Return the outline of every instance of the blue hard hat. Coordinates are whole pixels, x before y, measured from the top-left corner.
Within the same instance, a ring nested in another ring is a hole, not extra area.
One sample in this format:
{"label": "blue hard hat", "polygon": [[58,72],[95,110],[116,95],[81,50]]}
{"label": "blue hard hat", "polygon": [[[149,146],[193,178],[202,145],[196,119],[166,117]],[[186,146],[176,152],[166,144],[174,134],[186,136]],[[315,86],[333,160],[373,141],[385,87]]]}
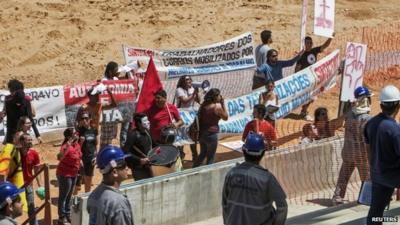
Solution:
{"label": "blue hard hat", "polygon": [[371,96],[371,94],[369,90],[368,89],[368,88],[361,86],[360,86],[356,88],[354,92],[354,97],[357,98],[364,96]]}
{"label": "blue hard hat", "polygon": [[101,173],[107,173],[110,169],[115,167],[122,162],[124,162],[125,159],[128,155],[125,154],[122,149],[116,146],[110,145],[106,145],[108,146],[103,147],[97,155],[96,159],[97,167],[100,169]]}
{"label": "blue hard hat", "polygon": [[242,148],[243,152],[245,152],[250,155],[256,156],[260,156],[265,150],[264,138],[261,135],[253,133],[249,133]]}
{"label": "blue hard hat", "polygon": [[3,208],[5,205],[10,203],[19,196],[20,192],[21,193],[25,191],[22,189],[18,189],[13,183],[6,181],[0,183],[0,208]]}

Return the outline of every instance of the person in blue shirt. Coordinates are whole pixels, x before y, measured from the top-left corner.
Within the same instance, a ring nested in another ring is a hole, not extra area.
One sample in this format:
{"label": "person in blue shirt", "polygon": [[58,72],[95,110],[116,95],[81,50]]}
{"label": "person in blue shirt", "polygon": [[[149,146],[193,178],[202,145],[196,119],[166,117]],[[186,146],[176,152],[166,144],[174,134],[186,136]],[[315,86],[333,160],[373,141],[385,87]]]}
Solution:
{"label": "person in blue shirt", "polygon": [[367,219],[367,225],[373,225],[382,224],[382,218],[384,209],[390,202],[394,189],[400,187],[400,126],[395,120],[400,108],[400,91],[394,85],[388,85],[381,90],[380,97],[380,105],[382,112],[368,121],[364,130],[365,142],[369,145],[370,151],[370,172],[372,184],[371,203]]}
{"label": "person in blue shirt", "polygon": [[257,68],[257,74],[263,76],[263,77],[266,81],[271,80],[275,82],[283,78],[283,74],[282,71],[284,67],[289,67],[294,65],[301,57],[304,51],[304,50],[300,51],[295,57],[289,60],[278,60],[278,51],[274,49],[270,49],[267,53],[267,62],[258,67]]}

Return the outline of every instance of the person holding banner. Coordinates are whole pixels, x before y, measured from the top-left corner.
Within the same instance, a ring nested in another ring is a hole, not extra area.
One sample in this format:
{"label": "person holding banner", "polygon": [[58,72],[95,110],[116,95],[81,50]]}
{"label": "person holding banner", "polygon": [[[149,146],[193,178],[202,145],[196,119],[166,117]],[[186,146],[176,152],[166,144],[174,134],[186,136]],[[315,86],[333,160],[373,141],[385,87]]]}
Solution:
{"label": "person holding banner", "polygon": [[[200,103],[199,95],[199,91],[198,88],[194,88],[192,85],[192,80],[190,76],[181,76],[178,81],[175,97],[177,101],[177,108],[193,108],[195,105],[195,103]],[[190,148],[192,155],[192,161],[195,162],[198,156],[197,149],[197,142],[193,143],[195,144],[190,144]],[[183,148],[183,146],[180,147]]]}
{"label": "person holding banner", "polygon": [[[257,68],[258,67],[267,62],[267,53],[271,48],[268,46],[273,42],[272,39],[272,32],[269,30],[263,30],[260,35],[262,43],[256,47],[255,52]],[[253,81],[252,90],[256,89],[263,86],[265,82],[265,81],[262,77],[258,76],[257,75],[257,71],[253,78]]]}
{"label": "person holding banner", "polygon": [[340,170],[338,179],[333,198],[332,197],[333,204],[338,204],[343,203],[343,200],[349,180],[355,168],[358,170],[361,181],[365,181],[369,179],[368,154],[368,150],[363,137],[363,129],[366,123],[372,117],[368,114],[371,110],[370,106],[371,104],[370,92],[366,87],[360,86],[354,92],[354,96],[356,100],[352,109],[348,114],[345,121],[344,146],[343,145],[342,156],[343,162]]}
{"label": "person holding banner", "polygon": [[302,55],[304,51],[304,50],[300,51],[295,57],[289,60],[278,60],[278,51],[274,49],[270,49],[267,53],[267,62],[258,67],[257,68],[257,75],[264,79],[265,81],[272,80],[275,82],[283,78],[283,68],[292,66],[299,60]]}
{"label": "person holding banner", "polygon": [[[306,36],[304,40],[304,48],[305,46],[304,52],[300,59],[298,61],[295,68],[295,72],[297,72],[308,67],[309,66],[317,62],[318,54],[324,51],[331,44],[332,38],[327,39],[323,45],[316,47],[313,48],[313,41],[311,37],[310,36]],[[301,111],[300,115],[306,120],[312,120],[312,119],[308,114],[308,109],[313,100],[311,100],[311,101],[303,105]],[[333,35],[334,37],[334,32]]]}
{"label": "person holding banner", "polygon": [[211,88],[206,94],[203,102],[200,107],[198,112],[199,124],[199,131],[200,153],[197,159],[193,164],[193,167],[197,167],[201,165],[206,157],[207,165],[211,164],[213,163],[218,144],[218,140],[219,126],[218,124],[221,119],[228,120],[228,114],[224,104],[224,100],[220,93],[220,90],[216,88]]}
{"label": "person holding banner", "polygon": [[400,126],[395,119],[400,110],[400,93],[399,89],[392,85],[388,85],[383,88],[380,93],[380,101],[381,113],[370,119],[365,126],[364,131],[365,142],[369,145],[370,151],[369,158],[372,186],[371,203],[367,218],[367,225],[378,225],[382,224],[382,218],[384,210],[390,202],[395,188],[400,187]]}
{"label": "person holding banner", "polygon": [[35,123],[33,119],[34,115],[34,111],[32,107],[31,98],[25,95],[23,83],[18,80],[10,80],[8,83],[8,87],[10,94],[5,97],[4,107],[0,114],[0,122],[2,122],[5,116],[7,119],[7,131],[5,139],[3,143],[13,143],[14,136],[17,130],[17,125],[19,118],[23,116],[27,116],[31,122],[35,135],[39,143],[42,143],[39,132]]}
{"label": "person holding banner", "polygon": [[273,150],[273,148],[277,146],[277,137],[275,129],[268,121],[264,120],[264,117],[266,113],[266,107],[262,104],[258,104],[254,106],[253,110],[253,114],[254,120],[251,121],[247,123],[243,132],[242,136],[242,140],[245,141],[247,137],[250,132],[253,132],[262,136],[264,139],[265,146],[267,151]]}

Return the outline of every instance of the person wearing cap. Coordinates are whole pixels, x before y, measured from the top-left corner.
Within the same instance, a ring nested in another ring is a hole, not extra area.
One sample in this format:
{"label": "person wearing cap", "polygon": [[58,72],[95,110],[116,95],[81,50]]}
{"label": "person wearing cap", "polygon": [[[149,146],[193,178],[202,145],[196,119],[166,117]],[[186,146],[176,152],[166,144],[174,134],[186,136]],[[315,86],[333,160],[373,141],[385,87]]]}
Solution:
{"label": "person wearing cap", "polygon": [[[236,166],[229,171],[226,176],[222,193],[223,220],[225,225],[261,224],[268,224],[281,225],[285,224],[288,210],[288,206],[286,200],[286,194],[273,174],[259,165],[260,160],[263,158],[265,151],[264,139],[261,135],[250,133],[247,137],[242,148],[245,162]],[[276,208],[272,204],[275,202]]]}
{"label": "person wearing cap", "polygon": [[87,204],[87,210],[89,214],[89,225],[133,225],[134,221],[132,207],[126,196],[119,190],[121,183],[128,178],[128,171],[125,159],[128,155],[125,155],[123,151],[118,147],[110,145],[107,145],[99,152],[96,158],[97,166],[102,174],[103,178],[101,184],[99,184],[89,196]]}
{"label": "person wearing cap", "polygon": [[24,191],[23,189],[19,189],[13,184],[9,182],[5,181],[0,183],[0,225],[17,225],[17,221],[14,219],[22,215],[23,211],[23,204],[21,201],[20,195],[18,195]]}
{"label": "person wearing cap", "polygon": [[343,203],[343,199],[345,196],[347,186],[350,178],[356,167],[358,171],[361,181],[369,180],[368,154],[368,150],[363,137],[363,129],[368,120],[372,118],[369,114],[371,110],[371,94],[367,87],[360,86],[354,90],[354,96],[356,100],[352,108],[346,116],[344,128],[345,128],[344,135],[344,145],[342,151],[342,156],[343,162],[341,166],[337,183],[332,200],[333,204],[338,204]]}
{"label": "person wearing cap", "polygon": [[135,129],[130,130],[128,133],[128,137],[123,149],[125,153],[129,153],[133,156],[127,159],[128,167],[132,170],[132,175],[135,181],[152,177],[150,169],[150,162],[147,156],[149,151],[154,147],[154,142],[151,137],[149,132],[150,128],[150,123],[147,117],[144,113],[136,113],[133,117],[133,121],[135,125]]}
{"label": "person wearing cap", "polygon": [[79,134],[80,141],[82,142],[81,148],[82,152],[82,167],[84,184],[85,188],[85,192],[90,192],[93,178],[94,174],[94,167],[95,159],[97,152],[97,139],[98,131],[91,125],[91,121],[90,114],[85,112],[81,115],[77,130]]}
{"label": "person wearing cap", "polygon": [[380,103],[381,113],[380,113],[369,120],[365,126],[364,133],[365,141],[369,146],[370,152],[369,156],[370,170],[372,185],[372,194],[371,203],[367,218],[367,225],[383,224],[380,222],[376,222],[376,218],[382,218],[384,210],[389,203],[395,188],[400,187],[400,126],[395,120],[396,117],[400,109],[400,93],[399,89],[392,85],[388,85],[383,88],[380,93]]}
{"label": "person wearing cap", "polygon": [[60,149],[60,151],[57,155],[57,158],[59,161],[56,171],[59,189],[58,210],[58,225],[70,225],[71,221],[70,214],[71,209],[70,202],[74,189],[77,179],[80,168],[80,163],[82,155],[81,148],[82,143],[78,143],[79,139],[79,134],[75,132],[73,128],[67,128],[64,132],[64,140]]}

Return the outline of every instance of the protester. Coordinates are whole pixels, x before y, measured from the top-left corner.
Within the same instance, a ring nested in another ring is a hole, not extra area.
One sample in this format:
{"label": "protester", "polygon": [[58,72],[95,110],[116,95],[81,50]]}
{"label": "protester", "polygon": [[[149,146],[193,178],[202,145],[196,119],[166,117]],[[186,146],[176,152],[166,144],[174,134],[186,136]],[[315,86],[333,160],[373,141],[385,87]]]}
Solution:
{"label": "protester", "polygon": [[150,122],[150,130],[151,136],[155,142],[159,143],[160,139],[160,135],[161,129],[167,126],[177,129],[183,125],[183,122],[175,105],[167,103],[167,94],[165,90],[160,90],[155,93],[155,101],[151,108],[145,112]]}
{"label": "protester", "polygon": [[25,190],[21,189],[18,189],[15,185],[11,183],[6,181],[7,182],[1,182],[0,185],[0,225],[17,225],[17,221],[15,219],[23,214],[23,203],[21,202],[21,198],[19,194],[23,192]]}
{"label": "protester", "polygon": [[[176,100],[177,98],[177,108],[193,108],[195,105],[195,103],[200,103],[199,95],[199,91],[198,88],[196,88],[192,87],[192,80],[190,76],[181,76],[178,82],[175,97]],[[192,161],[195,162],[198,156],[197,147],[197,142],[196,140],[194,144],[190,144],[190,148],[192,155]],[[181,146],[181,151],[183,151],[183,146]]]}
{"label": "protester", "polygon": [[333,204],[338,204],[343,203],[343,199],[345,195],[348,182],[355,168],[357,168],[362,182],[369,179],[368,156],[368,150],[364,141],[363,134],[363,129],[366,122],[372,117],[368,114],[371,110],[370,106],[371,104],[370,91],[365,87],[361,86],[355,89],[354,94],[356,101],[352,109],[348,114],[345,121],[344,144],[342,152],[342,156],[343,162],[339,174],[339,176],[333,198],[332,197]]}
{"label": "protester", "polygon": [[[302,55],[304,51],[304,50],[300,51],[295,57],[289,60],[278,60],[278,51],[274,49],[270,49],[267,53],[267,62],[258,67],[257,68],[257,76],[265,80],[265,82],[269,80],[273,80],[275,82],[283,78],[283,68],[292,66],[293,65],[299,60]],[[265,85],[265,83],[262,84]]]}
{"label": "protester", "polygon": [[258,104],[254,106],[253,111],[253,115],[254,119],[246,124],[242,137],[242,140],[245,141],[249,133],[252,132],[260,135],[263,137],[265,146],[267,151],[273,150],[277,145],[277,139],[276,132],[274,128],[270,123],[265,120],[264,119],[264,115],[265,117],[266,110],[265,106],[261,104]]}
{"label": "protester", "polygon": [[318,134],[318,132],[313,124],[305,124],[302,129],[303,136],[302,136],[300,140],[300,144],[308,144],[314,142],[318,137],[317,132]]}
{"label": "protester", "polygon": [[59,218],[58,223],[60,225],[70,225],[71,221],[70,214],[71,208],[70,203],[71,197],[73,193],[80,167],[80,163],[82,156],[81,148],[78,142],[79,138],[79,134],[75,132],[73,128],[69,128],[64,131],[64,140],[60,149],[60,151],[57,155],[57,158],[59,161],[56,172],[58,183],[59,189],[58,210],[58,214]]}
{"label": "protester", "polygon": [[[111,100],[111,104],[105,104],[101,102],[100,97],[101,92],[95,87],[91,88],[87,93],[89,100],[88,104],[83,104],[79,109],[77,113],[76,120],[77,122],[81,121],[81,116],[84,112],[89,113],[91,120],[91,126],[99,132],[100,124],[101,114],[103,110],[108,110],[116,107],[117,104],[113,95],[110,89],[106,88],[105,89],[109,95]],[[104,146],[112,142],[112,140],[116,137],[117,131],[116,126],[110,126],[104,124],[110,124],[103,119],[101,130],[100,147]],[[97,86],[102,85],[101,83]]]}
{"label": "protester", "polygon": [[315,120],[313,124],[313,131],[315,132],[314,137],[315,140],[320,140],[326,138],[333,137],[335,134],[335,130],[343,125],[343,117],[336,118],[338,119],[329,120],[327,108],[323,107],[320,107],[315,110],[314,115]]}
{"label": "protester", "polygon": [[19,118],[17,125],[17,130],[14,136],[14,141],[13,139],[14,146],[19,147],[20,147],[19,143],[20,137],[24,134],[29,134],[29,132],[32,126],[32,124],[30,120],[27,116],[23,116]]}
{"label": "protester", "polygon": [[8,87],[10,94],[5,97],[4,107],[0,115],[0,122],[7,116],[7,131],[5,139],[3,143],[13,143],[13,139],[15,134],[17,130],[17,125],[19,118],[23,116],[27,116],[30,120],[37,139],[39,143],[42,143],[39,132],[34,122],[33,117],[34,117],[31,102],[31,98],[25,95],[24,91],[24,87],[23,83],[17,80],[10,80],[8,83]]}
{"label": "protester", "polygon": [[199,131],[200,153],[197,159],[193,164],[193,168],[194,167],[200,166],[207,157],[206,164],[213,164],[216,151],[218,144],[218,140],[219,126],[218,124],[221,119],[228,120],[228,114],[224,104],[224,100],[220,93],[220,90],[215,88],[211,88],[204,97],[204,101],[201,105],[198,112],[199,124]]}
{"label": "protester", "polygon": [[96,158],[97,167],[99,168],[103,176],[102,182],[89,196],[87,204],[87,210],[89,214],[89,225],[134,225],[134,219],[131,205],[126,196],[122,192],[118,190],[122,182],[127,179],[128,175],[127,165],[125,161],[126,156],[122,150],[115,146],[108,145],[100,151]]}
{"label": "protester", "polygon": [[[304,40],[304,48],[305,46],[304,52],[300,59],[298,61],[295,68],[295,72],[297,72],[313,64],[317,61],[318,55],[320,53],[324,51],[330,44],[332,40],[332,38],[327,39],[323,45],[316,47],[313,48],[313,41],[311,37],[310,36],[306,36]],[[303,105],[301,111],[300,115],[306,120],[312,120],[312,119],[308,114],[308,109],[313,100],[311,100],[311,101]]]}
{"label": "protester", "polygon": [[268,80],[265,85],[266,91],[260,94],[259,99],[259,104],[265,105],[266,109],[265,118],[274,128],[276,125],[276,119],[275,114],[279,109],[278,96],[274,93],[275,85],[273,80]]}
{"label": "protester", "polygon": [[[263,137],[257,134],[249,133],[242,148],[245,162],[236,166],[229,171],[226,176],[222,193],[223,220],[225,225],[261,224],[265,224],[284,225],[287,216],[288,208],[286,200],[286,195],[276,178],[266,169],[262,168],[259,164],[264,155],[266,147],[265,148]],[[273,203],[277,206],[275,210]]]}
{"label": "protester", "polygon": [[150,166],[150,161],[147,156],[149,151],[154,147],[154,143],[149,133],[150,127],[150,123],[146,115],[142,113],[136,113],[133,118],[133,121],[135,125],[135,129],[133,129],[128,132],[127,141],[123,149],[125,153],[131,154],[131,157],[126,159],[128,166],[132,170],[132,175],[135,181],[152,177]]}
{"label": "protester", "polygon": [[382,112],[377,115],[368,121],[364,130],[365,141],[368,145],[370,150],[369,153],[370,170],[372,183],[372,194],[371,203],[367,219],[367,225],[373,225],[382,224],[382,222],[378,222],[382,218],[385,207],[389,204],[395,188],[400,187],[400,154],[400,125],[395,121],[400,109],[400,91],[394,85],[388,85],[383,88],[380,93],[380,107]]}
{"label": "protester", "polygon": [[[263,30],[260,35],[262,43],[256,47],[255,51],[257,68],[258,67],[267,62],[267,53],[271,48],[268,46],[273,42],[272,39],[272,32],[269,30]],[[260,77],[255,74],[253,78],[253,81],[252,90],[256,89],[263,86],[266,81],[261,77]]]}
{"label": "protester", "polygon": [[106,66],[106,67],[103,78],[102,79],[103,81],[108,80],[119,80],[118,76],[119,76],[118,68],[118,64],[116,62],[112,61],[110,61]]}
{"label": "protester", "polygon": [[79,134],[80,142],[82,142],[81,148],[82,152],[82,163],[83,179],[85,188],[85,192],[90,192],[94,173],[95,158],[97,153],[97,139],[98,131],[91,125],[91,121],[90,114],[84,111],[80,117],[81,120],[79,121],[77,130]]}
{"label": "protester", "polygon": [[[28,134],[22,134],[19,141],[21,146],[20,149],[21,158],[21,162],[23,173],[25,183],[31,182],[35,174],[37,174],[40,167],[40,160],[38,152],[32,148],[32,137]],[[36,220],[35,213],[34,195],[32,182],[25,187],[25,191],[28,207],[28,216],[33,218],[30,221],[30,225],[38,225],[38,221]],[[38,185],[36,192],[42,199],[44,196],[44,189],[41,185],[39,177],[35,177]]]}

